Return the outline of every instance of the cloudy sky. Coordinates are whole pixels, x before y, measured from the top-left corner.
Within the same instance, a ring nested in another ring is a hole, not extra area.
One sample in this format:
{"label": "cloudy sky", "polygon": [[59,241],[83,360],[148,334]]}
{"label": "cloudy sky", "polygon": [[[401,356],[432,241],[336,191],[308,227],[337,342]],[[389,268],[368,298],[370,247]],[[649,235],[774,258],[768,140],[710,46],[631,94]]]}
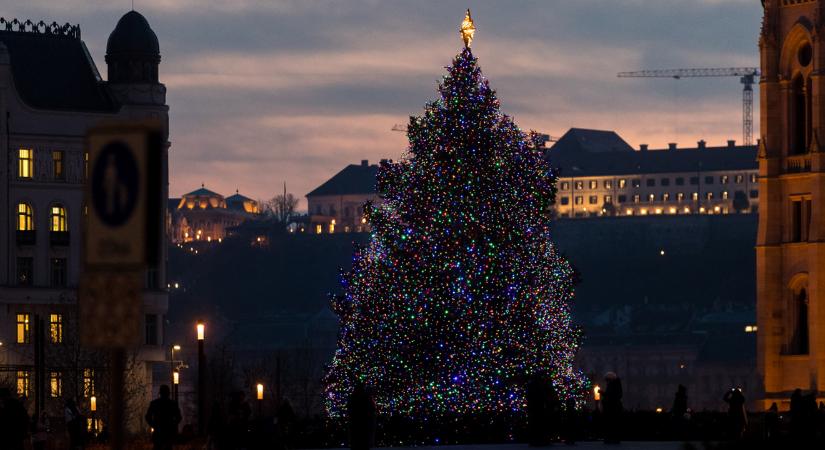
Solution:
{"label": "cloudy sky", "polygon": [[[662,148],[670,141],[688,147],[701,138],[718,145],[729,139],[741,140],[741,86],[737,78],[668,80],[616,79],[616,72],[647,68],[756,66],[758,62],[757,38],[762,9],[758,0],[546,0],[542,1],[446,0],[418,1],[352,0],[135,0],[135,9],[145,15],[161,41],[161,81],[166,83],[171,114],[171,195],[178,196],[203,184],[227,196],[236,189],[253,198],[268,198],[281,190],[283,182],[300,198],[346,165],[363,159],[400,158],[407,144],[403,133],[390,131],[393,124],[404,123],[435,95],[436,82],[462,45],[456,30],[466,8],[471,7],[478,29],[473,47],[484,72],[498,92],[504,112],[513,115],[520,126],[559,136],[571,127],[615,129],[633,146],[643,143]],[[131,9],[131,0],[0,0],[0,16],[80,24],[85,42],[105,77],[105,41],[121,15]]]}

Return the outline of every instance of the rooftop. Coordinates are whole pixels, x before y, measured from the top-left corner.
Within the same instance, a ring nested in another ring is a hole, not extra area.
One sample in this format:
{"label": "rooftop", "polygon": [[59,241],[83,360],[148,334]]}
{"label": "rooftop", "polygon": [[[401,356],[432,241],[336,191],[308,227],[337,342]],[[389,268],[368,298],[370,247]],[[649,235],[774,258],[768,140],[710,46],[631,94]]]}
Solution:
{"label": "rooftop", "polygon": [[367,194],[372,194],[376,193],[376,177],[378,165],[369,165],[368,160],[362,160],[360,165],[352,164],[349,165],[320,186],[306,195],[308,197],[334,195]]}

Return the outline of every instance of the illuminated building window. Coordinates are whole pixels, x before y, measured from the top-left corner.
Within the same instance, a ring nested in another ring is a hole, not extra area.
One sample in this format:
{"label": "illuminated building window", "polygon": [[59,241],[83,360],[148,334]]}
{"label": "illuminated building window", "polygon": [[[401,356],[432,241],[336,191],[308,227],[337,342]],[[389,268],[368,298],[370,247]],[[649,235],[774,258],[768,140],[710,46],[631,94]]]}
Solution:
{"label": "illuminated building window", "polygon": [[698,192],[693,192],[692,195],[692,200],[694,201],[698,201],[699,196]]}
{"label": "illuminated building window", "polygon": [[711,192],[707,192],[706,195],[706,199],[708,200],[712,200],[713,198],[713,193]]}
{"label": "illuminated building window", "polygon": [[561,183],[561,190],[569,190],[570,186],[570,183],[565,181]]}
{"label": "illuminated building window", "polygon": [[67,225],[66,210],[61,204],[56,204],[51,207],[50,218],[50,231],[57,232],[63,232],[67,231]]}
{"label": "illuminated building window", "polygon": [[56,150],[52,151],[53,173],[53,178],[56,180],[64,180],[64,152],[62,151]]}
{"label": "illuminated building window", "polygon": [[699,183],[699,177],[690,177],[689,182],[690,185],[698,185]]}
{"label": "illuminated building window", "polygon": [[669,186],[670,184],[670,179],[668,178],[662,178],[660,181],[660,185],[663,186]]}
{"label": "illuminated building window", "polygon": [[669,193],[663,193],[662,196],[662,201],[665,202],[669,201],[670,199],[670,197]]}
{"label": "illuminated building window", "polygon": [[16,390],[18,396],[24,396],[28,397],[30,393],[31,378],[31,374],[29,371],[25,371],[19,370],[16,374]]}
{"label": "illuminated building window", "polygon": [[655,179],[651,178],[647,178],[649,179],[646,179],[646,186],[649,187],[653,187],[657,184],[656,183]]}
{"label": "illuminated building window", "polygon": [[316,234],[321,234],[322,232],[322,226],[321,224],[317,224],[315,228],[316,232]]}
{"label": "illuminated building window", "polygon": [[574,199],[574,204],[577,205],[581,205],[584,203],[583,200],[583,196],[576,196]]}
{"label": "illuminated building window", "polygon": [[561,205],[568,205],[569,203],[569,197],[565,196],[563,197],[561,197],[560,201]]}
{"label": "illuminated building window", "polygon": [[626,184],[626,179],[619,179],[618,182],[618,187],[619,189],[623,189],[625,188],[627,183]]}
{"label": "illuminated building window", "polygon": [[712,176],[706,176],[704,179],[704,184],[705,184],[709,185],[714,183],[714,177]]}
{"label": "illuminated building window", "polygon": [[604,198],[604,202],[605,204],[612,203],[612,195],[605,195]]}
{"label": "illuminated building window", "polygon": [[18,313],[16,316],[17,325],[16,328],[16,343],[21,344],[26,344],[30,343],[31,336],[30,321],[30,314],[26,313]]}
{"label": "illuminated building window", "polygon": [[62,373],[55,371],[50,371],[49,374],[49,392],[51,398],[58,398],[62,397],[63,393],[62,388]]}
{"label": "illuminated building window", "polygon": [[594,190],[598,188],[598,182],[595,180],[591,180],[589,183],[589,188],[592,190]]}
{"label": "illuminated building window", "polygon": [[640,203],[640,196],[639,194],[635,194],[633,197],[633,202],[636,203]]}
{"label": "illuminated building window", "polygon": [[626,203],[627,199],[626,195],[619,195],[618,198],[618,203]]}
{"label": "illuminated building window", "polygon": [[335,220],[332,220],[328,227],[329,233],[332,234],[335,232],[335,226],[336,224]]}
{"label": "illuminated building window", "polygon": [[754,173],[750,175],[750,182],[752,183],[756,183],[757,181],[757,174]]}
{"label": "illuminated building window", "polygon": [[613,188],[613,184],[612,180],[605,180],[604,183],[604,188],[607,189],[611,189]]}
{"label": "illuminated building window", "polygon": [[677,193],[677,200],[678,202],[682,202],[684,199],[684,193],[680,192],[681,193]]}
{"label": "illuminated building window", "polygon": [[34,271],[33,258],[31,257],[16,257],[17,267],[17,277],[18,285],[23,286],[31,286],[33,283],[33,269]]}
{"label": "illuminated building window", "polygon": [[682,177],[677,177],[675,180],[675,184],[678,186],[683,186],[684,184],[684,178]]}
{"label": "illuminated building window", "polygon": [[592,196],[589,196],[588,203],[592,205],[597,204],[598,202],[598,196],[594,195],[590,195]]}
{"label": "illuminated building window", "polygon": [[17,206],[17,231],[30,231],[34,230],[33,210],[29,204],[25,203],[19,203]]}
{"label": "illuminated building window", "polygon": [[721,194],[721,198],[724,200],[728,200],[729,196],[729,195],[728,191],[723,191]]}
{"label": "illuminated building window", "polygon": [[741,184],[744,180],[744,176],[740,174],[739,174],[735,176],[735,183],[737,184]]}
{"label": "illuminated building window", "polygon": [[721,175],[720,178],[720,184],[728,184],[729,180],[729,176],[727,175]]}
{"label": "illuminated building window", "polygon": [[583,181],[575,181],[575,189],[578,190],[582,190],[584,187]]}
{"label": "illuminated building window", "polygon": [[641,180],[639,179],[633,179],[632,182],[632,186],[635,188],[639,188],[641,185]]}
{"label": "illuminated building window", "polygon": [[50,342],[54,344],[58,344],[63,342],[63,318],[62,314],[50,314],[49,326],[49,330]]}
{"label": "illuminated building window", "polygon": [[84,152],[84,173],[83,171],[84,180],[88,179],[88,174],[89,158],[89,154],[88,152]]}
{"label": "illuminated building window", "polygon": [[655,201],[655,194],[649,194],[648,197],[648,201],[652,203],[653,202]]}
{"label": "illuminated building window", "polygon": [[96,395],[95,382],[95,373],[94,369],[88,368],[83,369],[82,386],[83,384],[83,397],[87,398]]}
{"label": "illuminated building window", "polygon": [[34,153],[33,149],[28,149],[22,148],[18,150],[18,177],[25,179],[30,179],[34,177]]}

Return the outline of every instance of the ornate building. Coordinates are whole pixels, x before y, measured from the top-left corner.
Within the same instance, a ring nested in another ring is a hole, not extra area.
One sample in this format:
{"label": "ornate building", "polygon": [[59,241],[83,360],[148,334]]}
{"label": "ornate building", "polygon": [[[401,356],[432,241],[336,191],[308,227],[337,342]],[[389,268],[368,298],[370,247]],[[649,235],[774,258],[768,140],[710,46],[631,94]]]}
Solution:
{"label": "ornate building", "polygon": [[362,160],[360,165],[350,164],[330,179],[306,195],[308,206],[309,228],[304,231],[319,234],[324,233],[347,232],[362,232],[369,231],[369,226],[363,218],[363,206],[368,201],[381,202],[376,190],[375,181],[378,165],[370,165],[368,160]]}
{"label": "ornate building", "polygon": [[227,236],[228,230],[258,216],[261,212],[258,202],[242,195],[238,191],[233,195],[225,198],[220,194],[214,192],[202,186],[198,189],[186,194],[179,199],[169,199],[169,213],[168,234],[173,243],[182,243],[196,241],[210,242],[215,241],[220,241]]}
{"label": "ornate building", "polygon": [[[40,408],[62,417],[63,398],[79,398],[81,408],[87,409],[89,400],[105,384],[105,364],[90,353],[78,353],[77,290],[81,267],[83,191],[88,169],[88,156],[85,139],[88,129],[106,121],[152,119],[163,124],[160,190],[167,195],[168,111],[165,86],[158,81],[159,41],[142,14],[132,11],[120,18],[105,47],[109,81],[103,81],[81,37],[78,26],[0,20],[0,159],[5,164],[0,174],[0,204],[5,210],[0,216],[0,330],[0,384],[16,386],[17,393],[28,398],[27,408]],[[168,305],[166,286],[166,244],[160,242],[161,261],[147,269],[144,293],[143,339],[133,367],[137,386],[148,386],[144,391],[132,393],[139,399],[151,399],[152,363],[164,360],[164,319]],[[41,364],[35,364],[35,347],[44,348]]]}
{"label": "ornate building", "polygon": [[825,242],[825,135],[820,134],[825,127],[825,79],[822,74],[825,63],[825,49],[820,38],[825,32],[825,0],[766,0],[759,44],[761,55],[761,145],[759,151],[759,191],[763,203],[760,212],[756,252],[757,273],[758,371],[764,380],[764,407],[776,402],[786,409],[789,395],[796,388],[815,392],[819,401],[823,399],[825,386]]}

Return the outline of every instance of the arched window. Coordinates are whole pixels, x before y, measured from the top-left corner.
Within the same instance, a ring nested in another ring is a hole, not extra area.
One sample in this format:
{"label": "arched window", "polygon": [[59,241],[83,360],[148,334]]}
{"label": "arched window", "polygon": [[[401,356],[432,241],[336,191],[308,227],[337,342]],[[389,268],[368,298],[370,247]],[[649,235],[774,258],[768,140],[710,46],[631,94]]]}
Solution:
{"label": "arched window", "polygon": [[809,353],[809,342],[808,303],[809,299],[807,293],[806,284],[800,283],[797,288],[792,289],[789,309],[790,315],[790,329],[787,353],[794,355],[803,355]]}
{"label": "arched window", "polygon": [[30,231],[34,230],[33,211],[30,205],[22,202],[17,205],[17,231]]}
{"label": "arched window", "polygon": [[50,231],[55,232],[63,232],[67,231],[67,225],[66,210],[61,204],[56,204],[51,207],[50,218]]}

